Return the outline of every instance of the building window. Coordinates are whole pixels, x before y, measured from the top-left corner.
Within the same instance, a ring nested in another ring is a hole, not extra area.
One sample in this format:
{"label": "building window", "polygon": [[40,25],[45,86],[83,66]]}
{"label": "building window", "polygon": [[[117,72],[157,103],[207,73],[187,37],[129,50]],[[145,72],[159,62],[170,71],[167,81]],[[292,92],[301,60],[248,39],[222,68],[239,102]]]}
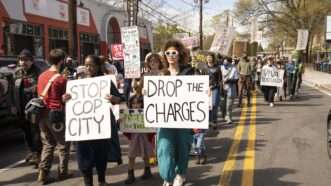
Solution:
{"label": "building window", "polygon": [[49,47],[49,51],[50,50],[54,49],[59,48],[63,50],[68,53],[68,32],[64,30],[53,28],[48,28]]}
{"label": "building window", "polygon": [[84,33],[80,33],[80,57],[82,61],[86,56],[91,55],[100,55],[100,40],[98,35],[96,34]]}
{"label": "building window", "polygon": [[27,49],[31,51],[34,56],[39,57],[43,57],[44,54],[43,49],[43,30],[41,25],[35,25],[27,23],[17,22],[13,22],[15,23],[10,23],[4,27],[4,32],[6,40],[5,42],[6,54],[6,55],[15,56],[17,56],[23,49]]}

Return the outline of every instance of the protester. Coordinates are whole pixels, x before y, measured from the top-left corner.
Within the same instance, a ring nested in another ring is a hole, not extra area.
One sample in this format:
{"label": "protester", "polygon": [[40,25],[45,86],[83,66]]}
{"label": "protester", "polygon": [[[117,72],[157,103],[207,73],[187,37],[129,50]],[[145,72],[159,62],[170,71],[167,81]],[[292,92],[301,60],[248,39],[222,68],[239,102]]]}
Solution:
{"label": "protester", "polygon": [[214,129],[218,128],[217,127],[217,119],[218,109],[217,109],[220,103],[220,92],[222,81],[222,75],[220,69],[216,63],[215,56],[213,53],[208,53],[207,58],[206,56],[207,61],[209,78],[209,89],[212,99],[212,106],[210,114],[210,119],[209,119]]}
{"label": "protester", "polygon": [[[125,184],[131,184],[135,182],[134,168],[135,164],[135,158],[138,157],[142,157],[144,161],[145,168],[144,169],[144,173],[141,178],[143,181],[152,177],[151,168],[150,169],[149,159],[153,154],[153,140],[154,134],[152,133],[149,134],[145,133],[126,133],[128,134],[124,134],[128,137],[129,141],[129,150],[128,155],[129,159],[128,170],[128,177],[126,181],[125,180]],[[142,81],[135,81],[134,85],[135,93],[136,94],[131,97],[130,98],[128,104],[129,109],[143,109]]]}
{"label": "protester", "polygon": [[[185,181],[185,175],[187,170],[189,157],[190,147],[192,143],[192,130],[188,129],[178,129],[160,128],[158,131],[157,149],[159,166],[159,171],[161,176],[164,181],[163,186],[168,186],[173,184],[173,186],[182,186]],[[171,40],[166,43],[164,48],[164,52],[166,56],[165,59],[169,66],[168,70],[172,76],[181,75],[194,75],[194,70],[190,66],[184,63],[185,57],[184,45],[180,42],[175,40]]]}
{"label": "protester", "polygon": [[244,95],[244,91],[246,92],[247,100],[247,105],[250,106],[250,102],[251,94],[250,89],[251,91],[251,79],[253,71],[252,67],[247,56],[246,56],[242,58],[238,65],[238,70],[240,75],[239,88],[239,108],[242,104],[242,100]]}
{"label": "protester", "polygon": [[[95,166],[97,171],[99,186],[107,186],[106,179],[105,181],[107,163],[108,159],[108,155],[111,151],[109,143],[109,139],[103,139],[99,140],[93,140],[81,141],[77,142],[77,160],[79,169],[82,173],[84,178],[84,184],[87,186],[93,186],[93,167]],[[90,55],[85,58],[86,77],[91,78],[104,75],[104,63],[102,63],[99,57],[94,55]],[[120,103],[121,99],[120,95],[117,90],[115,85],[112,82],[111,87],[110,94],[105,98],[114,105]],[[116,123],[112,111],[110,111],[111,117],[111,124]],[[113,131],[114,127],[112,125],[112,138],[117,136],[113,136]]]}
{"label": "protester", "polygon": [[225,111],[226,115],[225,119],[227,124],[232,124],[233,120],[232,119],[232,109],[235,97],[237,96],[237,86],[236,86],[239,79],[239,74],[237,70],[235,65],[231,64],[231,60],[230,58],[226,58],[225,60],[224,58],[223,64],[221,67],[222,77],[223,81],[224,99],[223,108]]}
{"label": "protester", "polygon": [[[51,85],[48,91],[48,94],[44,97],[44,101],[46,106],[46,110],[42,113],[42,117],[39,125],[41,132],[41,138],[43,146],[42,151],[41,157],[41,161],[39,167],[39,172],[38,181],[42,183],[42,184],[46,184],[53,180],[49,175],[53,160],[53,155],[56,147],[59,155],[59,159],[58,176],[59,180],[65,179],[70,177],[73,175],[68,173],[69,149],[69,143],[65,143],[65,126],[64,103],[69,97],[65,94],[67,80],[60,74],[64,67],[65,53],[60,49],[55,49],[50,51],[49,58],[49,63],[52,65],[49,69],[41,74],[38,79],[38,95],[41,97],[46,86]],[[55,79],[52,81],[50,80]]]}
{"label": "protester", "polygon": [[[287,94],[286,93],[286,84],[284,83],[283,85],[283,87],[277,87],[277,92],[276,94],[279,100],[279,101],[283,101],[283,97],[286,101]],[[278,60],[277,65],[278,66],[276,66],[278,70],[284,70],[284,68],[280,60],[279,62]],[[285,82],[286,82],[286,74],[285,72],[283,78],[284,82]]]}
{"label": "protester", "polygon": [[[262,88],[264,95],[264,99],[269,103],[270,107],[274,107],[274,98],[275,94],[277,91],[277,87],[271,86],[262,86]],[[274,71],[278,71],[277,67],[273,64],[273,60],[274,59],[270,58],[267,60],[267,64],[263,66],[262,71],[265,70]]]}
{"label": "protester", "polygon": [[251,81],[251,90],[255,91],[256,90],[256,86],[257,76],[256,77],[257,73],[257,59],[255,58],[253,58],[250,62],[252,70]]}
{"label": "protester", "polygon": [[287,86],[288,94],[290,98],[290,100],[292,100],[294,95],[295,95],[296,79],[296,68],[293,60],[289,60],[287,64],[286,65],[287,81]]}
{"label": "protester", "polygon": [[262,68],[263,66],[263,62],[261,58],[260,57],[257,59],[256,72],[256,83],[257,87],[261,88],[260,87],[261,75]]}
{"label": "protester", "polygon": [[298,69],[297,82],[298,80],[297,85],[297,93],[299,93],[299,89],[301,89],[302,80],[302,76],[305,72],[305,67],[302,61],[300,60],[298,63]]}
{"label": "protester", "polygon": [[19,126],[23,129],[25,140],[27,144],[29,151],[25,159],[26,162],[32,164],[37,168],[40,160],[40,156],[42,148],[40,136],[40,131],[37,121],[28,120],[24,112],[25,105],[33,98],[37,97],[37,83],[38,77],[41,71],[35,66],[33,57],[30,51],[25,49],[20,54],[18,57],[18,66],[15,72],[15,92],[17,99],[15,99],[17,103],[16,104],[19,118],[21,125]]}
{"label": "protester", "polygon": [[148,72],[143,75],[159,75],[160,70],[164,69],[163,68],[162,60],[160,55],[156,53],[150,53],[150,55],[147,55],[145,60],[147,71]]}

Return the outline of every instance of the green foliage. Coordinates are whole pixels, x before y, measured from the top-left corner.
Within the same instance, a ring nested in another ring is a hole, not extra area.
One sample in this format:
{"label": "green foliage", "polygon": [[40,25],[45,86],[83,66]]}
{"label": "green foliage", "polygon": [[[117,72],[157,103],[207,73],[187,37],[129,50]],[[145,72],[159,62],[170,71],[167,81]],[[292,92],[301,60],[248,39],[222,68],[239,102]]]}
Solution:
{"label": "green foliage", "polygon": [[173,36],[177,33],[181,33],[186,32],[186,31],[180,28],[179,28],[175,25],[164,25],[160,24],[156,26],[155,27],[153,31],[154,43],[154,51],[160,51],[162,50],[164,45],[168,40],[173,38]]}

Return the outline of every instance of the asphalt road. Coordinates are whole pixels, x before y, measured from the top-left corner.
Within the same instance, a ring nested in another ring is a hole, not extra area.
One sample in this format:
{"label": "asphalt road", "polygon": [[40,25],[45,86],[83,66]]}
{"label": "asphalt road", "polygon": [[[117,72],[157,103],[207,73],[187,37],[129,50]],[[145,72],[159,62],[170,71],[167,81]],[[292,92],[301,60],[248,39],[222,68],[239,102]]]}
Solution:
{"label": "asphalt road", "polygon": [[[276,102],[276,106],[272,109],[264,102],[261,96],[257,95],[251,107],[245,107],[240,110],[236,107],[235,114],[235,126],[226,126],[221,121],[218,131],[210,130],[206,141],[208,150],[208,160],[206,165],[196,165],[192,156],[187,175],[187,186],[211,186],[215,185],[248,186],[295,186],[299,185],[312,186],[331,186],[331,162],[327,156],[326,145],[326,117],[330,107],[331,97],[309,87],[304,87],[301,91],[299,97],[293,101]],[[32,167],[19,162],[24,158],[25,152],[24,142],[21,134],[16,130],[0,131],[0,185],[25,185],[30,186],[39,185],[35,181],[37,177],[37,170]],[[121,136],[124,164],[120,166],[108,163],[107,180],[112,186],[123,186],[127,171],[127,140]],[[65,181],[54,183],[49,185],[82,185],[82,179],[77,167],[74,152],[71,157],[70,169],[76,177]],[[157,172],[157,167],[153,167],[154,178],[145,182],[139,179],[132,185],[139,186],[145,185],[154,186],[160,186],[162,182]],[[138,158],[136,173],[137,178],[141,175],[143,170],[142,161]],[[56,176],[56,164],[52,169],[52,175]]]}

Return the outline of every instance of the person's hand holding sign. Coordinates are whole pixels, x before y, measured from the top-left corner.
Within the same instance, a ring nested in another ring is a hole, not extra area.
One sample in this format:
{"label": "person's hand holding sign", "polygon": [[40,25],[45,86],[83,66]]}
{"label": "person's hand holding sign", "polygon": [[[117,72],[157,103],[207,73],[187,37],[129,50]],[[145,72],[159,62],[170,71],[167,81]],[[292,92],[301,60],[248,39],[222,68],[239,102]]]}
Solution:
{"label": "person's hand holding sign", "polygon": [[120,104],[121,99],[119,97],[115,96],[108,94],[110,95],[108,95],[104,98],[110,102],[110,103],[114,105],[119,104]]}
{"label": "person's hand holding sign", "polygon": [[62,99],[63,103],[65,103],[71,99],[71,95],[66,93],[67,94],[62,95]]}

